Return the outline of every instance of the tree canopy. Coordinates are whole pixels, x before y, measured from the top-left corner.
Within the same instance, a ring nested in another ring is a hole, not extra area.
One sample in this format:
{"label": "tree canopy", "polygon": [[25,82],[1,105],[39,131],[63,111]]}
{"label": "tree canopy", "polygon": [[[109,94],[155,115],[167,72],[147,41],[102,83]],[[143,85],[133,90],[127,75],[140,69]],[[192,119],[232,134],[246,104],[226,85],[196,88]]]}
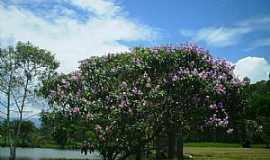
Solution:
{"label": "tree canopy", "polygon": [[219,126],[228,127],[233,119],[237,119],[240,115],[234,112],[243,110],[244,104],[241,95],[243,87],[245,83],[238,79],[233,73],[234,67],[225,60],[214,59],[208,52],[192,44],[185,44],[185,45],[174,47],[169,46],[150,48],[134,48],[131,53],[111,54],[101,57],[92,57],[82,61],[79,70],[66,75],[58,75],[43,83],[43,87],[40,91],[44,97],[49,99],[50,104],[65,116],[73,118],[79,117],[90,122],[89,128],[92,128],[96,136],[96,149],[102,154],[105,159],[125,159],[131,154],[136,153],[140,148],[161,135],[174,133],[181,138],[184,133],[193,127],[203,128],[207,126]]}

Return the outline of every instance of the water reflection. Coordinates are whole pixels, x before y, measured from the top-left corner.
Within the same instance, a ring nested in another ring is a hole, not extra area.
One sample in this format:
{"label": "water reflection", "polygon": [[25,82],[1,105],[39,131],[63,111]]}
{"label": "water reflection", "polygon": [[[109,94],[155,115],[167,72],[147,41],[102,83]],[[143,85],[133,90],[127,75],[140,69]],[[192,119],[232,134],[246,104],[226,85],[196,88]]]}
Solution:
{"label": "water reflection", "polygon": [[[17,153],[16,160],[63,160],[67,159],[78,160],[78,159],[83,160],[99,160],[101,159],[98,153],[96,152],[86,155],[82,155],[80,151],[78,150],[69,150],[53,149],[33,148],[17,148],[16,153]],[[9,152],[9,148],[5,147],[4,148],[0,147],[0,160],[8,160]]]}

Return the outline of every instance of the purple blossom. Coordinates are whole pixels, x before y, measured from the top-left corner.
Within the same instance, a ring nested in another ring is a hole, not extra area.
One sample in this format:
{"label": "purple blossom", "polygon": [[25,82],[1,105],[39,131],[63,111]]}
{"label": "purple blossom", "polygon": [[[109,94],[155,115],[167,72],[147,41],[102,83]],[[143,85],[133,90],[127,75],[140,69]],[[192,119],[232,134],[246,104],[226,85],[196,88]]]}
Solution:
{"label": "purple blossom", "polygon": [[78,107],[74,107],[72,111],[74,112],[72,113],[79,113],[80,112],[80,108]]}
{"label": "purple blossom", "polygon": [[79,71],[75,71],[77,72],[73,73],[72,78],[74,80],[80,80],[81,76],[81,73]]}
{"label": "purple blossom", "polygon": [[225,106],[224,105],[223,102],[218,102],[217,107],[221,109]]}
{"label": "purple blossom", "polygon": [[131,90],[133,94],[142,95],[143,94],[141,90],[140,91],[137,87],[133,87],[133,89]]}
{"label": "purple blossom", "polygon": [[70,82],[64,79],[61,80],[63,81],[61,81],[63,85],[63,86],[66,90],[70,85]]}
{"label": "purple blossom", "polygon": [[131,108],[129,106],[128,111],[130,113],[132,113],[133,112]]}
{"label": "purple blossom", "polygon": [[172,77],[172,81],[177,81],[178,80],[178,76],[177,75],[173,75]]}
{"label": "purple blossom", "polygon": [[111,134],[112,130],[112,126],[107,126],[106,125],[105,130],[107,134]]}
{"label": "purple blossom", "polygon": [[216,104],[212,104],[208,107],[211,109],[217,109],[217,105]]}
{"label": "purple blossom", "polygon": [[224,85],[220,84],[216,84],[216,87],[215,85],[214,90],[219,94],[225,94],[226,90],[225,92],[225,88]]}
{"label": "purple blossom", "polygon": [[82,93],[80,89],[76,92],[76,97],[79,97],[77,98],[81,97],[81,93]]}
{"label": "purple blossom", "polygon": [[239,87],[245,85],[245,83],[239,79],[238,78],[234,78],[232,81],[232,85],[236,87]]}
{"label": "purple blossom", "polygon": [[134,64],[137,65],[142,65],[143,63],[143,61],[138,58],[134,58],[133,61]]}
{"label": "purple blossom", "polygon": [[129,106],[129,102],[127,98],[123,98],[123,100],[122,98],[119,106],[122,108],[125,108]]}
{"label": "purple blossom", "polygon": [[92,120],[93,118],[93,116],[89,111],[86,115],[86,119],[88,120]]}

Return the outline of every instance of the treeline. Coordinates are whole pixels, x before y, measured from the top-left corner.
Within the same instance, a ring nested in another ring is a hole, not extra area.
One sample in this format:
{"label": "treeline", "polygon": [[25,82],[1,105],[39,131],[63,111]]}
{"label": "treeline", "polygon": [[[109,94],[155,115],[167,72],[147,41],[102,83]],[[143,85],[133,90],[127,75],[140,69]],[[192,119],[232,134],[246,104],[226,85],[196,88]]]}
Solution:
{"label": "treeline", "polygon": [[[62,123],[61,128],[61,130],[55,126],[51,124],[52,125],[43,125],[40,127],[36,127],[34,123],[32,121],[28,120],[26,121],[22,121],[21,128],[21,133],[19,137],[17,139],[17,146],[20,147],[26,147],[49,148],[65,148],[72,149],[79,148],[81,142],[86,139],[86,136],[82,135],[83,131],[80,131],[75,134],[76,131],[73,127],[68,125],[64,126]],[[0,146],[5,147],[5,146],[9,146],[8,140],[7,125],[6,121],[1,121],[0,124]],[[10,125],[12,133],[10,134],[14,135],[18,126],[18,122],[18,120],[11,121]],[[74,134],[70,134],[73,132]],[[69,131],[64,131],[67,130]]]}
{"label": "treeline", "polygon": [[[40,129],[36,127],[32,121],[22,121],[21,124],[21,133],[19,138],[18,136],[18,146],[23,147],[35,147],[39,145],[41,141],[40,130]],[[0,145],[3,146],[8,146],[8,136],[7,127],[8,129],[7,122],[5,121],[1,121],[0,124]],[[10,122],[11,131],[12,133],[10,134],[14,135],[18,126],[19,121],[17,120],[15,120]]]}

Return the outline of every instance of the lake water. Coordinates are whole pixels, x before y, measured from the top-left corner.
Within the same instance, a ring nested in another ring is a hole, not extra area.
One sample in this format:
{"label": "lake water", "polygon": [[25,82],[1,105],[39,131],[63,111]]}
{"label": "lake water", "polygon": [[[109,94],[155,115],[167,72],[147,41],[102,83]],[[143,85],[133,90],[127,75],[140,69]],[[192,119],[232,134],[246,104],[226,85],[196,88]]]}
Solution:
{"label": "lake water", "polygon": [[[73,160],[78,159],[91,160],[99,160],[101,159],[98,153],[96,152],[94,152],[89,155],[89,153],[86,155],[81,154],[80,150],[70,150],[54,149],[34,148],[17,148],[16,151],[16,160],[52,160],[69,159]],[[7,160],[9,156],[9,148],[5,147],[0,147],[0,160]]]}

